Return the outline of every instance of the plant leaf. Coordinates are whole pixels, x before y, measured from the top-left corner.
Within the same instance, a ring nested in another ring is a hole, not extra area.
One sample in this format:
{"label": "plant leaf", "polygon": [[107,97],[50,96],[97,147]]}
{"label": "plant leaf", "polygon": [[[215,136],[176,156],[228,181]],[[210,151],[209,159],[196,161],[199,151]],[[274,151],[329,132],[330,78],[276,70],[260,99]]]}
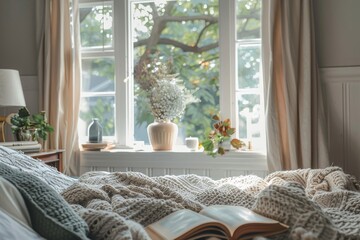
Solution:
{"label": "plant leaf", "polygon": [[217,114],[216,114],[212,116],[212,119],[218,121],[220,120],[220,116]]}
{"label": "plant leaf", "polygon": [[20,108],[18,111],[18,113],[19,117],[23,118],[31,116],[30,115],[30,113],[26,107],[22,107],[24,108]]}
{"label": "plant leaf", "polygon": [[224,155],[225,153],[225,151],[223,147],[219,147],[217,152],[221,155]]}
{"label": "plant leaf", "polygon": [[230,136],[235,133],[235,130],[237,129],[233,128],[229,128],[228,130],[227,128],[226,134],[227,132],[228,136]]}
{"label": "plant leaf", "polygon": [[243,145],[241,140],[235,138],[230,141],[232,142],[230,142],[233,147],[237,149],[241,148],[242,146]]}
{"label": "plant leaf", "polygon": [[213,151],[214,147],[213,141],[209,139],[204,140],[202,143],[201,143],[204,148],[205,151]]}
{"label": "plant leaf", "polygon": [[223,121],[223,125],[226,127],[229,127],[231,124],[230,119],[228,118]]}

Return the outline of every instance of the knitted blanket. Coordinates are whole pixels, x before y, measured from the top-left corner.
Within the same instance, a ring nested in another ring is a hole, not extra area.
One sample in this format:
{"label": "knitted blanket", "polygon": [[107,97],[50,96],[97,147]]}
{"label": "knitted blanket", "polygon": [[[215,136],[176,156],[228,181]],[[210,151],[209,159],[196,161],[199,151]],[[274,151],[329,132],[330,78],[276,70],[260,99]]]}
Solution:
{"label": "knitted blanket", "polygon": [[339,167],[329,167],[331,168],[313,170],[307,169],[277,172],[271,174],[264,179],[252,175],[227,178],[215,181],[209,178],[195,175],[148,177],[140,173],[126,172],[107,173],[103,172],[89,172],[81,176],[78,182],[66,189],[62,194],[65,200],[69,202],[77,213],[89,224],[91,239],[149,239],[142,228],[175,211],[185,208],[198,212],[205,206],[216,204],[224,204],[244,206],[253,210],[263,215],[277,220],[290,226],[288,232],[277,236],[276,239],[360,239],[360,185],[354,178],[344,173]]}

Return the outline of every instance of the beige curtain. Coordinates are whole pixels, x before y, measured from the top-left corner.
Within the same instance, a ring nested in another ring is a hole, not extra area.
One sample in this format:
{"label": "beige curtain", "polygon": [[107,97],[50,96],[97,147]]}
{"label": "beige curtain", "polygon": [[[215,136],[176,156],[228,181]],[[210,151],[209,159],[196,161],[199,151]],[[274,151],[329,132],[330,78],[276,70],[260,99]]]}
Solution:
{"label": "beige curtain", "polygon": [[[50,136],[47,144],[50,149],[63,149],[66,151],[63,157],[63,172],[69,175],[78,175],[79,151],[77,129],[80,94],[80,61],[78,47],[79,49],[79,37],[71,32],[78,32],[79,22],[77,12],[77,0],[69,1],[71,0],[45,0],[40,3],[43,15],[39,60],[40,104],[41,109],[45,110],[47,114],[49,123],[54,127],[55,131]],[[71,19],[72,12],[75,13]],[[71,23],[72,19],[74,24]]]}
{"label": "beige curtain", "polygon": [[312,0],[264,0],[263,5],[262,24],[263,68],[265,95],[265,103],[266,125],[267,130],[268,164],[270,171],[302,168],[317,168],[324,167],[329,165],[327,146],[326,125],[322,96],[322,88],[318,72],[315,47],[313,12]]}

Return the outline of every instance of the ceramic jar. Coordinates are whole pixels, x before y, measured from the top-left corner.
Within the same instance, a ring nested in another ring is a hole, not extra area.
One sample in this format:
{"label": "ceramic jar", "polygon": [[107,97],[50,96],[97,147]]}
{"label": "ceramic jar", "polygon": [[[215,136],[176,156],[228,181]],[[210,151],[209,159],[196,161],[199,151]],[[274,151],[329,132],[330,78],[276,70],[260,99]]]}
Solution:
{"label": "ceramic jar", "polygon": [[155,122],[148,125],[147,130],[150,143],[154,151],[155,150],[172,150],[176,141],[178,133],[178,127],[176,124],[169,121],[159,122],[155,121]]}
{"label": "ceramic jar", "polygon": [[89,136],[88,142],[91,143],[101,143],[102,141],[102,127],[100,123],[99,122],[98,118],[92,118],[92,122],[90,124],[88,128],[88,138]]}

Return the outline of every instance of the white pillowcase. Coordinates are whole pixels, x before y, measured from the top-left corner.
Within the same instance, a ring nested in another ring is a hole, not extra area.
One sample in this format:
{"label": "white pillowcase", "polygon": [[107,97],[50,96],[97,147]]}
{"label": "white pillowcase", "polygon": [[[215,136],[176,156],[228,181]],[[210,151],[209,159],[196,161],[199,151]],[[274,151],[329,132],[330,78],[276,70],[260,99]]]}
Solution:
{"label": "white pillowcase", "polygon": [[43,238],[33,230],[25,225],[24,225],[20,223],[0,209],[0,239],[25,240],[23,239],[32,240],[44,240],[44,238]]}
{"label": "white pillowcase", "polygon": [[15,186],[1,176],[0,177],[0,239],[17,239],[21,240],[26,239],[32,239],[36,240],[40,239],[44,239],[37,233],[31,228],[31,223],[30,216],[23,198],[19,191],[17,190]]}
{"label": "white pillowcase", "polygon": [[0,176],[0,209],[4,210],[7,214],[9,214],[18,221],[27,226],[31,229],[31,223],[30,216],[23,198],[19,191],[17,189],[14,185],[4,178]]}

